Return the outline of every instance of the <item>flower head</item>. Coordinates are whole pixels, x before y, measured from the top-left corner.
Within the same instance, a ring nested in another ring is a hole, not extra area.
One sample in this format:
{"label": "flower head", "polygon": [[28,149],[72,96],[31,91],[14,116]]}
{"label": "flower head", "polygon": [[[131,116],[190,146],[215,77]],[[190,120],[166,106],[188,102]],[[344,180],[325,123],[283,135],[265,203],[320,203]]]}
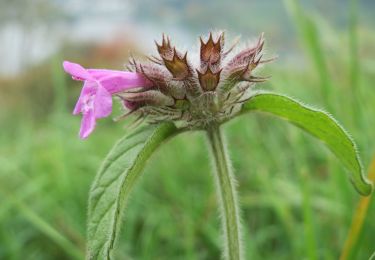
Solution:
{"label": "flower head", "polygon": [[160,44],[156,41],[156,47],[159,57],[153,56],[149,58],[150,62],[139,62],[133,59],[129,63],[128,69],[141,74],[155,84],[151,89],[134,93],[124,92],[120,94],[125,104],[125,108],[133,114],[138,113],[142,118],[147,119],[151,122],[172,121],[180,125],[195,128],[202,128],[214,121],[220,123],[234,116],[240,109],[243,103],[252,94],[252,87],[255,83],[264,81],[268,78],[254,76],[254,71],[260,64],[272,61],[263,59],[264,38],[262,34],[256,43],[234,53],[234,46],[225,50],[224,33],[215,34],[210,33],[206,40],[200,37],[200,52],[196,55],[199,59],[198,66],[194,67],[187,52],[181,52],[172,44],[170,39],[164,35]]}
{"label": "flower head", "polygon": [[84,81],[83,87],[79,98],[74,109],[73,114],[77,115],[77,114],[82,113],[82,119],[79,137],[85,139],[91,134],[95,127],[96,119],[106,117],[112,113],[112,95],[122,91],[141,87],[146,88],[152,85],[152,83],[141,75],[142,74],[137,73],[99,69],[86,69],[78,64],[65,61],[63,64],[64,70],[71,75],[73,79],[77,80]]}
{"label": "flower head", "polygon": [[[234,116],[252,93],[252,87],[255,83],[264,81],[268,78],[254,76],[254,71],[261,64],[272,60],[263,60],[264,37],[260,36],[256,44],[234,53],[234,45],[226,50],[224,40],[224,33],[214,34],[210,33],[206,40],[200,38],[200,52],[196,56],[200,59],[197,67],[193,66],[187,52],[183,53],[173,46],[170,39],[164,35],[161,43],[156,43],[158,55],[149,57],[150,62],[139,62],[133,59],[129,62],[128,72],[99,69],[86,69],[76,63],[64,62],[64,68],[66,72],[72,75],[73,79],[84,81],[83,88],[73,113],[83,115],[80,133],[80,138],[85,138],[94,130],[96,119],[108,116],[112,110],[112,95],[118,96],[121,100],[126,113],[124,116],[131,114],[138,114],[138,119],[147,120],[151,123],[156,123],[164,121],[173,121],[177,126],[195,128],[204,128],[209,124],[213,122],[221,123]],[[232,51],[233,55],[229,56]]]}

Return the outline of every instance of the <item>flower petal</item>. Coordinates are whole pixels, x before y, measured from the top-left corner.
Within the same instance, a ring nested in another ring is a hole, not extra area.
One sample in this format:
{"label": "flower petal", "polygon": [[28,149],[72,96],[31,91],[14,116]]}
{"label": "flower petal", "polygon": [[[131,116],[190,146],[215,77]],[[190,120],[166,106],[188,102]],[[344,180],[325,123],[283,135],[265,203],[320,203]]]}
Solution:
{"label": "flower petal", "polygon": [[107,77],[112,74],[118,72],[122,72],[120,71],[115,70],[101,69],[88,69],[87,71],[97,80],[99,80],[104,77]]}
{"label": "flower petal", "polygon": [[82,112],[83,103],[86,96],[87,97],[88,95],[92,95],[95,93],[96,87],[95,88],[96,83],[91,81],[85,81],[78,100],[73,111],[73,115],[77,115]]}
{"label": "flower petal", "polygon": [[98,80],[102,78],[108,77],[109,76],[118,74],[119,75],[123,74],[125,76],[130,76],[133,74],[138,74],[134,72],[130,72],[118,70],[102,69],[87,69],[87,70],[94,78]]}
{"label": "flower petal", "polygon": [[89,72],[84,68],[80,65],[76,63],[73,63],[68,61],[64,61],[63,64],[63,65],[65,72],[69,73],[74,79],[81,80],[93,80],[93,78]]}
{"label": "flower petal", "polygon": [[100,84],[97,88],[96,97],[95,95],[94,104],[95,118],[99,118],[106,117],[110,115],[112,111],[112,97],[110,93],[103,87]]}
{"label": "flower petal", "polygon": [[81,139],[85,139],[86,138],[91,134],[95,127],[96,121],[93,108],[84,112],[83,115],[81,122],[81,126],[79,135]]}
{"label": "flower petal", "polygon": [[105,88],[111,93],[116,93],[133,88],[140,87],[149,87],[153,85],[152,83],[140,74],[136,73],[128,73],[124,72],[120,74],[117,74],[117,73],[101,79],[100,80],[101,85]]}
{"label": "flower petal", "polygon": [[149,87],[153,85],[152,82],[147,79],[139,73],[128,72],[122,71],[113,70],[95,69],[89,69],[88,72],[97,80],[98,80],[105,89],[112,94],[136,87]]}

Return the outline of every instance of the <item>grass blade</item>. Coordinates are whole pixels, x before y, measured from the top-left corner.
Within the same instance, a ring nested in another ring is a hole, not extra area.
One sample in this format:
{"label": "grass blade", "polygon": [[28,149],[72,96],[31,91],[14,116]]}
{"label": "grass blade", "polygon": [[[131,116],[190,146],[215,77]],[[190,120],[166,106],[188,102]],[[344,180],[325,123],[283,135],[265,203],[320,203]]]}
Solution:
{"label": "grass blade", "polygon": [[29,221],[33,226],[48,237],[58,245],[73,259],[82,259],[84,256],[83,252],[79,248],[66,238],[62,235],[58,231],[21,201],[3,192],[2,193],[6,196],[8,200],[13,202],[14,207],[21,213],[23,217]]}
{"label": "grass blade", "polygon": [[321,96],[324,101],[324,103],[331,111],[332,93],[332,82],[329,73],[325,58],[323,49],[321,45],[317,27],[312,18],[305,13],[300,5],[298,0],[285,0],[284,2],[286,8],[293,20],[293,21],[297,28],[298,34],[305,49],[309,56],[311,61],[315,68],[320,78],[320,86]]}

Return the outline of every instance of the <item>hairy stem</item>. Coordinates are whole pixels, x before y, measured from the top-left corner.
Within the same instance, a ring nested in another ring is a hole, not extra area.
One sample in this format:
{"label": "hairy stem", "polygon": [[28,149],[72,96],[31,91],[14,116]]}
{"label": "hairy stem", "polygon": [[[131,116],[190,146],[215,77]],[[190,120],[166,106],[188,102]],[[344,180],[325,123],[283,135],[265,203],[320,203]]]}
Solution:
{"label": "hairy stem", "polygon": [[212,153],[213,159],[215,181],[219,200],[225,244],[224,257],[229,260],[237,260],[242,259],[241,237],[240,230],[240,221],[235,179],[232,172],[232,169],[221,131],[218,125],[211,125],[207,130],[208,138]]}

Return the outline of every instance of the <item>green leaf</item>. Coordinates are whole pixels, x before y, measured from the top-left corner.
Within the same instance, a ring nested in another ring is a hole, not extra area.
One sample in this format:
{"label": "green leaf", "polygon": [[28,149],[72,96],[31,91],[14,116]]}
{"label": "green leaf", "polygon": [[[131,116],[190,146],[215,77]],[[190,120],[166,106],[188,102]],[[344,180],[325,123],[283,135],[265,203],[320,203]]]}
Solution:
{"label": "green leaf", "polygon": [[253,111],[265,112],[279,117],[301,128],[322,141],[337,157],[341,162],[351,173],[350,178],[354,186],[361,195],[367,195],[371,194],[372,188],[372,184],[364,175],[357,149],[355,144],[347,132],[329,115],[326,112],[306,106],[295,100],[285,96],[271,93],[260,93],[255,95],[243,106],[242,113]]}
{"label": "green leaf", "polygon": [[112,251],[120,230],[122,219],[122,214],[124,210],[126,202],[135,183],[139,178],[146,162],[156,149],[165,141],[175,135],[180,131],[171,123],[167,123],[156,126],[148,126],[140,128],[127,135],[116,144],[103,162],[91,188],[89,200],[88,227],[88,244],[87,259],[112,259]]}

